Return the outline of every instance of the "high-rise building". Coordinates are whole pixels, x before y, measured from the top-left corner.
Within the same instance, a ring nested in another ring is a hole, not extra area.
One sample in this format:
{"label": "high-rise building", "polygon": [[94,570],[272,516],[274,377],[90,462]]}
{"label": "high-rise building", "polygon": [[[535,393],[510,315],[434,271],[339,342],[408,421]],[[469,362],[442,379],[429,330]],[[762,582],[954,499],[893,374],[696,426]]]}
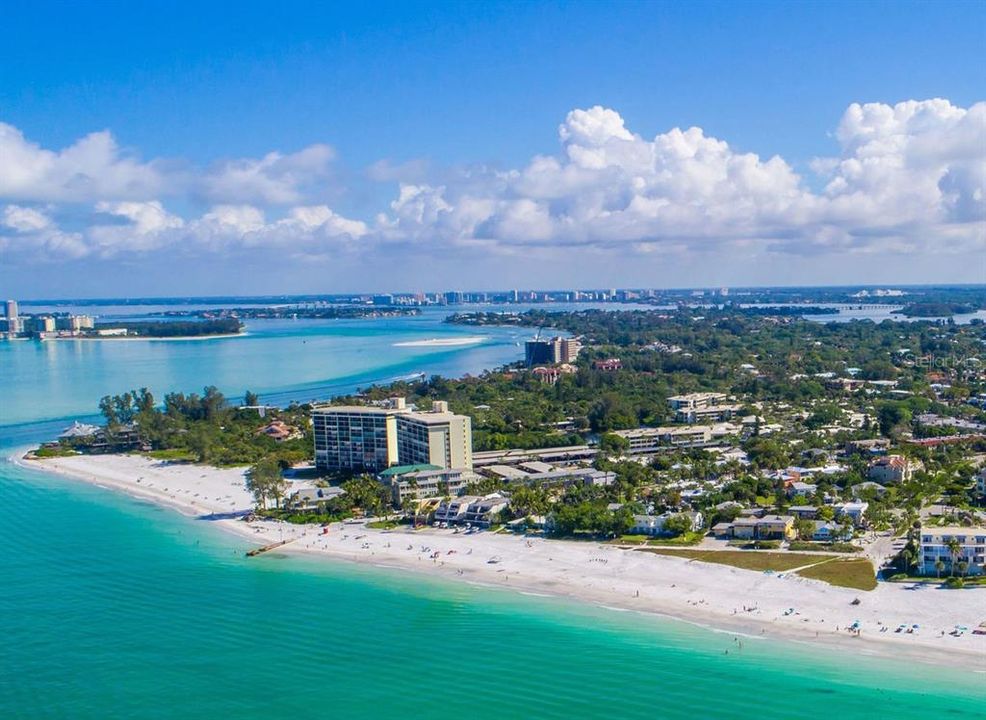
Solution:
{"label": "high-rise building", "polygon": [[7,300],[5,306],[5,316],[7,331],[12,334],[17,334],[23,331],[23,326],[18,313],[18,304],[16,300]]}
{"label": "high-rise building", "polygon": [[397,416],[398,457],[403,465],[430,464],[444,469],[459,468],[472,469],[472,457],[471,420],[468,416],[457,415],[449,411],[446,402],[434,402],[432,412],[406,412]]}
{"label": "high-rise building", "polygon": [[553,345],[549,341],[535,340],[525,342],[525,362],[528,367],[543,364],[550,364],[554,363]]}
{"label": "high-rise building", "polygon": [[312,415],[313,423],[316,467],[321,471],[339,470],[377,472],[397,464],[397,448],[396,415],[402,410],[396,407],[354,406],[327,406],[314,409]]}
{"label": "high-rise building", "polygon": [[85,315],[66,315],[56,317],[56,326],[58,330],[64,330],[73,333],[78,333],[84,330],[90,330],[94,329],[94,320],[91,316]]}
{"label": "high-rise building", "polygon": [[434,402],[431,412],[413,412],[406,408],[403,398],[394,398],[385,406],[324,406],[313,409],[313,419],[316,467],[321,471],[353,471],[378,472],[395,465],[431,464],[441,468],[472,469],[472,438],[470,417],[453,414],[444,402]]}
{"label": "high-rise building", "polygon": [[577,338],[555,338],[558,342],[558,362],[563,363],[575,363],[581,349],[581,344]]}
{"label": "high-rise building", "polygon": [[581,343],[576,338],[567,338],[555,337],[549,340],[534,340],[525,342],[525,361],[529,367],[541,364],[547,364],[570,363],[575,362],[581,349]]}
{"label": "high-rise building", "polygon": [[48,333],[56,331],[56,322],[54,317],[48,316],[38,316],[31,319],[29,330],[33,332],[42,333]]}

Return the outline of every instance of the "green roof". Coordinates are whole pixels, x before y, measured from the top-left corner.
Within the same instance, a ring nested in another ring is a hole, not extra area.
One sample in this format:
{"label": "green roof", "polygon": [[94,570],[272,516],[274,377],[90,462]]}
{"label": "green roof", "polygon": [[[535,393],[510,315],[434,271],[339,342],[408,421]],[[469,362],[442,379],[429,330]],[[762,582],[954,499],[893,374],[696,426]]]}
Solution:
{"label": "green roof", "polygon": [[415,472],[431,470],[441,470],[439,466],[431,464],[416,464],[414,465],[404,465],[391,467],[378,474],[382,477],[393,477]]}

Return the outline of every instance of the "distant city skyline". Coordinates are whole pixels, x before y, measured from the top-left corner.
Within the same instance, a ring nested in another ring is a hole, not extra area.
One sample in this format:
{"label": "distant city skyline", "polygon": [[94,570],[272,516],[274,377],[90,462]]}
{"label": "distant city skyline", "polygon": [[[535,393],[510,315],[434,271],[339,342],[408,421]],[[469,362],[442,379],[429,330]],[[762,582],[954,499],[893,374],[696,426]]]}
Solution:
{"label": "distant city skyline", "polygon": [[516,288],[608,288],[975,283],[986,282],[986,66],[979,60],[986,7],[979,3],[766,3],[381,5],[356,10],[287,2],[281,22],[267,23],[268,8],[247,2],[236,19],[217,6],[165,12],[106,4],[87,9],[40,3],[8,9],[0,80],[0,296],[22,298],[365,293]]}

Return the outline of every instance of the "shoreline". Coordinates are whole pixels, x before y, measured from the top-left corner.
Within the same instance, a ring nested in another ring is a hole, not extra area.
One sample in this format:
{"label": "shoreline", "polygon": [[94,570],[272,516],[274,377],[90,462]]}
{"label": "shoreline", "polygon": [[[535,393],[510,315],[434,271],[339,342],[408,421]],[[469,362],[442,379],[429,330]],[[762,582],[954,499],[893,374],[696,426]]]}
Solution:
{"label": "shoreline", "polygon": [[201,341],[208,340],[238,338],[248,336],[249,332],[242,332],[238,333],[227,333],[210,335],[188,336],[159,337],[147,336],[89,336],[67,337],[45,337],[42,341],[162,341],[166,342],[181,341]]}
{"label": "shoreline", "polygon": [[[15,464],[106,488],[174,509],[188,517],[203,518],[259,546],[284,539],[289,541],[275,552],[344,561],[389,570],[405,570],[447,580],[495,588],[683,622],[711,631],[907,660],[986,675],[986,636],[946,634],[957,624],[973,628],[986,618],[986,591],[919,588],[884,582],[871,592],[840,588],[786,573],[769,574],[593,543],[481,532],[471,535],[436,529],[413,530],[404,526],[389,530],[368,529],[364,523],[333,523],[324,535],[320,526],[234,519],[252,509],[252,500],[242,484],[244,469],[223,469],[159,461],[138,455],[82,456],[28,460],[18,455],[10,458]],[[914,634],[893,632],[901,624],[921,626]],[[850,635],[846,628],[858,619],[862,628],[861,636]],[[857,596],[862,604],[850,605]]]}

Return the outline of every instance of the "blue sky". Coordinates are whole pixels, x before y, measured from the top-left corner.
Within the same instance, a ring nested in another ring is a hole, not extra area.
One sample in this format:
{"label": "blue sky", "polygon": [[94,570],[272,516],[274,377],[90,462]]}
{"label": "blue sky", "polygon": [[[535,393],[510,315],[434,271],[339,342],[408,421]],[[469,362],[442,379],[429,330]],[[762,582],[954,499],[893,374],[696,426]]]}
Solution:
{"label": "blue sky", "polygon": [[[1,291],[18,296],[101,295],[108,280],[140,274],[142,281],[120,285],[119,292],[266,292],[533,286],[986,281],[982,205],[985,4],[979,3],[378,3],[359,7],[283,2],[273,11],[262,4],[100,3],[13,3],[6,4],[0,50],[0,120],[8,128],[0,152],[17,159],[0,176]],[[667,133],[693,127],[702,133],[680,139]],[[538,158],[561,158],[560,167],[542,168]],[[953,149],[929,159],[927,146]],[[854,102],[871,107],[850,118]]]}

